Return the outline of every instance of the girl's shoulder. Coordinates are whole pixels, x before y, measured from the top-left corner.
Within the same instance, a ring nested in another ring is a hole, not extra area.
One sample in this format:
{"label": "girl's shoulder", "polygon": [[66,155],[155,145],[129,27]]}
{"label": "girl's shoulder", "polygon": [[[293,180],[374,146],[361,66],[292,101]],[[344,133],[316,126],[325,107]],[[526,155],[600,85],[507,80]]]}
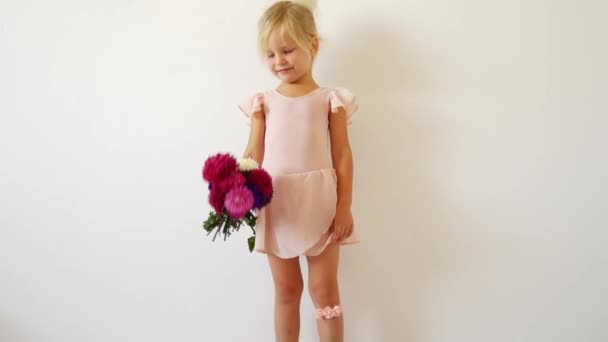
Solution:
{"label": "girl's shoulder", "polygon": [[353,114],[358,110],[359,106],[357,96],[353,92],[348,89],[344,87],[335,87],[331,88],[328,88],[329,97],[328,100],[330,107],[331,113],[337,113],[341,107],[343,108],[346,114],[347,118],[347,124],[351,125]]}

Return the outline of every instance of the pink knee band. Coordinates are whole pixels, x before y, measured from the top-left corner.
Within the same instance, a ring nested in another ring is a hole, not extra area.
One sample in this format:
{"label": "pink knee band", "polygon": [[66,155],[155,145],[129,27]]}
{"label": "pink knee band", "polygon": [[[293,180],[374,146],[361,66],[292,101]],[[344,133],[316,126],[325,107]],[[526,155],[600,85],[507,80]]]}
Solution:
{"label": "pink knee band", "polygon": [[317,319],[330,319],[338,317],[342,314],[342,308],[337,305],[332,308],[328,306],[324,308],[317,308],[316,311],[316,315]]}

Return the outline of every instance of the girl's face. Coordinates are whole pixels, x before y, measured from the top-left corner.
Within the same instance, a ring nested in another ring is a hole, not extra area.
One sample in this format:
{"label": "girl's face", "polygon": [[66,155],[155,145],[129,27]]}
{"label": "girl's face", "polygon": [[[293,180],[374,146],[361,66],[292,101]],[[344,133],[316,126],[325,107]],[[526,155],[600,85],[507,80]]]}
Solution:
{"label": "girl's face", "polygon": [[318,43],[316,37],[313,41],[306,45],[306,49],[299,45],[290,37],[286,36],[282,37],[277,31],[271,33],[268,39],[265,54],[265,61],[270,71],[282,81],[286,83],[292,83],[297,81],[310,72],[312,65],[313,58],[317,51]]}

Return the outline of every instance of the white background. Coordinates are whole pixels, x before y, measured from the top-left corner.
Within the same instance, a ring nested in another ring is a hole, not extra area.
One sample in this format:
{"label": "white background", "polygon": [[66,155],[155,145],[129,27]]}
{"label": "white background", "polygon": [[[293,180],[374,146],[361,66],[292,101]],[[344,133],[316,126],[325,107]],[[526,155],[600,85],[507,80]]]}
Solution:
{"label": "white background", "polygon": [[[340,275],[348,342],[551,342],[608,340],[607,192],[608,66],[608,5],[603,1],[472,1],[325,1],[319,2],[318,23],[323,40],[315,74],[321,85],[347,87],[359,96],[360,109],[349,129],[355,164],[354,215],[363,243],[343,249]],[[265,257],[246,251],[247,230],[225,242],[204,235],[200,225],[210,210],[200,172],[205,157],[219,151],[242,154],[249,133],[235,104],[250,93],[277,85],[256,56],[256,21],[268,1],[3,1],[0,9],[0,342],[272,341],[272,284]],[[306,291],[302,308],[302,342],[316,341],[313,309]]]}

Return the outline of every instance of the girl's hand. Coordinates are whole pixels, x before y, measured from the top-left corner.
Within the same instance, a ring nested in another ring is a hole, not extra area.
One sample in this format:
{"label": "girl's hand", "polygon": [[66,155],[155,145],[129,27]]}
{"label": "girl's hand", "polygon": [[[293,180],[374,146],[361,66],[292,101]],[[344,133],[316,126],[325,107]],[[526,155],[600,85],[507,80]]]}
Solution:
{"label": "girl's hand", "polygon": [[331,229],[333,233],[331,241],[333,243],[339,243],[346,239],[352,234],[354,225],[353,222],[353,218],[350,207],[346,207],[338,206],[336,210],[336,214],[332,223],[332,229]]}

